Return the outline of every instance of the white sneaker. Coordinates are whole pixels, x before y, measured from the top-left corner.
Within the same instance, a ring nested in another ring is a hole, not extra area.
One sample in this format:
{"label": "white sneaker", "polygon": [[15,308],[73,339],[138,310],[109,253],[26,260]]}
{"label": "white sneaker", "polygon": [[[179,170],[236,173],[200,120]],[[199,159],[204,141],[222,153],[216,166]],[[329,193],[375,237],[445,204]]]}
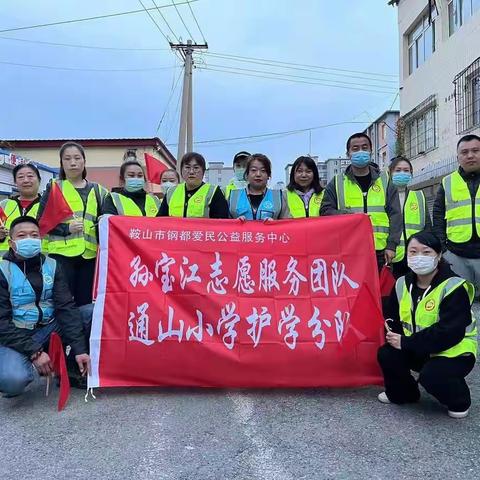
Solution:
{"label": "white sneaker", "polygon": [[382,392],[378,395],[377,399],[382,403],[386,404],[390,404],[391,403],[387,396],[385,392]]}
{"label": "white sneaker", "polygon": [[466,409],[468,410],[462,412],[452,411],[448,410],[448,416],[455,419],[461,419],[467,417],[469,412],[469,409]]}

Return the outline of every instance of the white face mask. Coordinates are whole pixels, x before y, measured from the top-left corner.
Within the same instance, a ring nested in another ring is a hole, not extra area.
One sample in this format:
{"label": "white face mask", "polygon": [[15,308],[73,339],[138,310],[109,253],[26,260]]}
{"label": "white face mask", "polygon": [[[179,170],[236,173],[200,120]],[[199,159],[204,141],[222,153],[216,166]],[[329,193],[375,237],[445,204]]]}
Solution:
{"label": "white face mask", "polygon": [[408,267],[417,275],[427,275],[433,272],[437,268],[439,260],[438,256],[433,257],[426,255],[415,255],[407,258]]}
{"label": "white face mask", "polygon": [[173,187],[177,185],[170,181],[166,181],[168,182],[163,182],[160,186],[161,192],[165,194],[170,187]]}

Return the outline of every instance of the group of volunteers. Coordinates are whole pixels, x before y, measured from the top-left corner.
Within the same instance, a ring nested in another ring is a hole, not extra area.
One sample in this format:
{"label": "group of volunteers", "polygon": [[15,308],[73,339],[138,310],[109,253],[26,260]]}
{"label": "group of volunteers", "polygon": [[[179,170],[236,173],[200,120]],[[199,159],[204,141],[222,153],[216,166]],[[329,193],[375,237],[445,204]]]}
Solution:
{"label": "group of volunteers", "polygon": [[[408,188],[413,176],[412,162],[401,156],[394,158],[385,173],[372,161],[372,142],[365,133],[355,133],[346,142],[346,153],[350,163],[345,172],[337,174],[323,189],[315,161],[306,155],[296,159],[291,169],[289,185],[283,190],[269,188],[273,165],[267,156],[240,151],[233,159],[234,177],[225,189],[203,181],[207,164],[200,153],[190,152],[181,157],[180,175],[173,169],[162,172],[160,197],[148,192],[144,166],[136,160],[128,159],[121,164],[118,187],[109,192],[102,186],[87,179],[85,150],[76,142],[67,142],[60,148],[60,177],[49,183],[43,195],[39,196],[40,173],[33,163],[17,165],[12,173],[19,194],[0,203],[7,219],[0,224],[0,248],[4,257],[0,264],[0,391],[5,397],[22,394],[34,378],[34,372],[48,376],[53,370],[46,350],[50,334],[59,331],[65,344],[70,346],[68,360],[69,375],[80,385],[89,367],[88,342],[92,308],[92,291],[98,240],[98,220],[103,215],[231,219],[271,221],[281,219],[364,213],[371,219],[378,270],[389,265],[397,281],[384,312],[386,319],[386,343],[379,349],[378,358],[385,380],[385,391],[378,396],[381,402],[398,404],[419,401],[419,383],[445,407],[452,418],[467,416],[471,401],[465,378],[474,366],[477,350],[477,330],[471,307],[480,286],[480,137],[473,135],[462,136],[457,145],[458,170],[443,179],[434,202],[432,223],[423,191]],[[57,183],[74,215],[51,230],[41,240],[38,222],[48,201],[53,182]],[[411,375],[411,369],[419,373],[418,379]]]}

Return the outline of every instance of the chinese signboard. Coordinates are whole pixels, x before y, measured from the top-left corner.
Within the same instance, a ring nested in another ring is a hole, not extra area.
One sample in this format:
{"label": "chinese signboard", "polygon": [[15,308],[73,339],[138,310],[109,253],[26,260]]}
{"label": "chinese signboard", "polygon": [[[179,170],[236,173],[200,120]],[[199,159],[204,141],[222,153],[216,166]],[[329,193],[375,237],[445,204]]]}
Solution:
{"label": "chinese signboard", "polygon": [[381,383],[381,376],[376,363],[376,351],[380,343],[383,325],[380,310],[378,278],[370,221],[364,214],[325,218],[276,221],[271,223],[200,219],[109,217],[102,219],[100,226],[99,282],[91,337],[92,375],[89,379],[89,386],[139,386],[166,385],[238,387],[311,386],[347,386]]}

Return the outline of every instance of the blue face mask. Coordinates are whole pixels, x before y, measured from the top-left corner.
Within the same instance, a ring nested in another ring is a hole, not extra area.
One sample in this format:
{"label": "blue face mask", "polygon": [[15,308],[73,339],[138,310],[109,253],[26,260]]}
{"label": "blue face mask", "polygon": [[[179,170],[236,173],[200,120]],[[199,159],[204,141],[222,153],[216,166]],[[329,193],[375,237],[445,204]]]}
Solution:
{"label": "blue face mask", "polygon": [[408,185],[412,178],[412,174],[408,172],[396,172],[392,174],[392,181],[395,186],[400,187],[404,187]]}
{"label": "blue face mask", "polygon": [[370,162],[371,160],[371,156],[370,152],[364,151],[360,151],[352,153],[351,157],[351,161],[352,165],[359,168],[363,168],[367,166]]}
{"label": "blue face mask", "polygon": [[244,175],[246,170],[247,169],[239,167],[241,168],[235,168],[234,171],[235,179],[239,181],[245,180],[244,179]]}
{"label": "blue face mask", "polygon": [[41,240],[38,238],[26,238],[15,241],[17,255],[23,258],[29,259],[34,257],[40,253],[41,249]]}
{"label": "blue face mask", "polygon": [[126,178],[125,183],[125,189],[129,192],[136,192],[141,190],[144,189],[145,183],[145,182],[144,178]]}

